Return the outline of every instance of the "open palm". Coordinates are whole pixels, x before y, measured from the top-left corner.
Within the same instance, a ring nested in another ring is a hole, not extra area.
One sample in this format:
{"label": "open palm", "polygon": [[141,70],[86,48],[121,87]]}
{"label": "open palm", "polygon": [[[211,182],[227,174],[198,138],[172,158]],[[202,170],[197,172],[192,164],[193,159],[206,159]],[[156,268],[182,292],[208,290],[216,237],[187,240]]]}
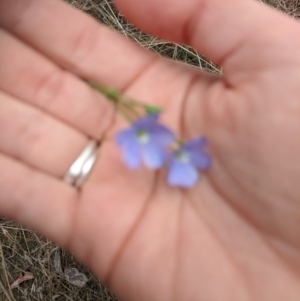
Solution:
{"label": "open palm", "polygon": [[[149,32],[167,39],[190,44],[222,66],[224,75],[220,77],[204,74],[195,68],[163,59],[151,54],[96,23],[81,13],[60,2],[51,0],[0,1],[0,140],[0,209],[2,214],[33,228],[69,249],[126,300],[300,300],[300,238],[298,229],[300,224],[300,156],[300,84],[300,31],[297,23],[257,3],[249,1],[203,1],[145,0],[141,5],[138,0],[118,0],[117,4],[131,20]],[[167,187],[163,174],[142,169],[136,172],[129,171],[122,163],[112,138],[114,132],[124,124],[104,98],[87,86],[80,78],[93,80],[122,90],[125,94],[146,102],[158,104],[165,108],[164,122],[183,137],[192,138],[205,133],[209,140],[214,163],[195,188],[188,190]],[[97,139],[106,138],[102,144],[96,166],[80,193],[60,180],[87,142],[88,136]],[[242,11],[240,15],[233,15],[233,11]]]}

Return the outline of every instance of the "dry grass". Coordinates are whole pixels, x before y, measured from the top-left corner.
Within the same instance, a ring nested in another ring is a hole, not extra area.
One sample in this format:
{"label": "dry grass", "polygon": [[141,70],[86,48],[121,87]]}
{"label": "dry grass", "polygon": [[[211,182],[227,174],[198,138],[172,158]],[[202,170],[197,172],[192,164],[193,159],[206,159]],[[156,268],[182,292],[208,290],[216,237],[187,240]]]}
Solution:
{"label": "dry grass", "polygon": [[[91,300],[116,300],[109,290],[99,282],[95,276],[77,262],[68,252],[61,250],[55,245],[46,239],[12,222],[0,218],[0,300],[6,300],[10,301],[15,300],[54,300],[58,301],[67,300],[82,300],[86,301]],[[197,66],[201,69],[216,73],[219,73],[219,69],[211,62],[207,60],[193,49],[188,46],[170,43],[145,34],[131,25],[121,16],[117,12],[113,7],[110,1],[104,0],[69,0],[70,4],[90,14],[101,22],[114,29],[146,48],[167,57]],[[67,282],[66,279],[57,272],[54,266],[54,255],[57,250],[61,253],[62,267],[75,267],[86,275],[89,280],[86,285],[82,288],[77,287]],[[300,17],[300,0],[264,0],[264,2],[296,18]],[[31,272],[36,278],[24,282],[12,290],[10,288],[10,284],[22,274],[27,271]]]}
{"label": "dry grass", "polygon": [[[112,301],[116,300],[110,291],[98,281],[96,277],[92,275],[90,271],[83,267],[67,252],[58,248],[58,247],[46,239],[41,237],[35,233],[20,226],[12,222],[0,218],[0,300],[6,300],[10,301],[15,300],[31,300],[54,300],[58,301],[67,300],[99,300]],[[54,264],[54,254],[59,250],[61,257],[62,267],[75,267],[86,275],[89,280],[85,287],[81,288],[70,283],[62,276],[57,273]],[[35,278],[24,282],[12,290],[9,289],[9,285],[26,271],[32,273]]]}

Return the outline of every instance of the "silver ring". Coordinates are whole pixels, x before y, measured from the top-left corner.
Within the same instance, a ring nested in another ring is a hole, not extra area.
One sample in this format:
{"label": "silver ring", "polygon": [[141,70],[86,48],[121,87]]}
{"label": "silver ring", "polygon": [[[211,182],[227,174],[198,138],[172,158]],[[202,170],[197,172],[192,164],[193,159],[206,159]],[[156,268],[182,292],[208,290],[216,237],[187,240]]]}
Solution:
{"label": "silver ring", "polygon": [[97,153],[98,146],[97,142],[93,140],[91,140],[83,150],[64,176],[64,180],[69,184],[76,187],[76,188],[80,188],[84,182],[87,178],[96,162],[98,151]]}

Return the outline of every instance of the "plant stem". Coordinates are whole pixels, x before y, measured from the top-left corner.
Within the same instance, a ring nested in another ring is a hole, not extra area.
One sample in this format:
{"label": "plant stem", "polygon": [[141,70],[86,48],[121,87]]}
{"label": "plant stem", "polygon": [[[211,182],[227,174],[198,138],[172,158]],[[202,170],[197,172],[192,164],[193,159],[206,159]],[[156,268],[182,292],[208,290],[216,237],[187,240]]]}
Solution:
{"label": "plant stem", "polygon": [[126,97],[122,95],[119,91],[113,88],[104,87],[94,82],[89,81],[88,84],[93,88],[106,97],[118,110],[123,116],[127,115],[126,120],[130,119],[132,123],[131,119],[124,111],[123,113],[121,109],[123,106],[123,109],[128,111],[136,117],[142,117],[139,113],[138,108],[142,108],[147,114],[153,114],[160,113],[161,109],[158,107],[150,105],[140,102],[134,100]]}

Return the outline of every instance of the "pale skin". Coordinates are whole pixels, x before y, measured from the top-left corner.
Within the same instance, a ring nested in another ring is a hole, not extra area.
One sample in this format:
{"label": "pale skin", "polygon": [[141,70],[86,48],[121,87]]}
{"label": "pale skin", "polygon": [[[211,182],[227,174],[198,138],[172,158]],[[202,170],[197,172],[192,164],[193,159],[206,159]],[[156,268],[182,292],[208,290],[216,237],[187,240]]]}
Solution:
{"label": "pale skin", "polygon": [[[300,300],[300,84],[300,24],[293,20],[255,1],[245,0],[193,0],[187,1],[163,0],[122,0],[115,1],[119,8],[132,22],[146,31],[168,40],[189,44],[221,66],[223,77],[204,74],[201,70],[157,57],[64,3],[53,0],[0,1],[0,214],[32,228],[69,250],[81,261],[90,267],[101,280],[109,284],[121,300],[199,300],[203,301]],[[165,173],[146,170],[130,171],[121,163],[120,154],[112,138],[115,131],[125,124],[103,97],[86,85],[83,79],[89,79],[118,89],[130,97],[162,106],[165,110],[162,120],[180,135],[187,139],[202,135],[208,136],[213,164],[193,190],[183,190],[166,186]],[[103,141],[96,166],[80,192],[63,182],[62,177],[87,143],[87,136]]]}

